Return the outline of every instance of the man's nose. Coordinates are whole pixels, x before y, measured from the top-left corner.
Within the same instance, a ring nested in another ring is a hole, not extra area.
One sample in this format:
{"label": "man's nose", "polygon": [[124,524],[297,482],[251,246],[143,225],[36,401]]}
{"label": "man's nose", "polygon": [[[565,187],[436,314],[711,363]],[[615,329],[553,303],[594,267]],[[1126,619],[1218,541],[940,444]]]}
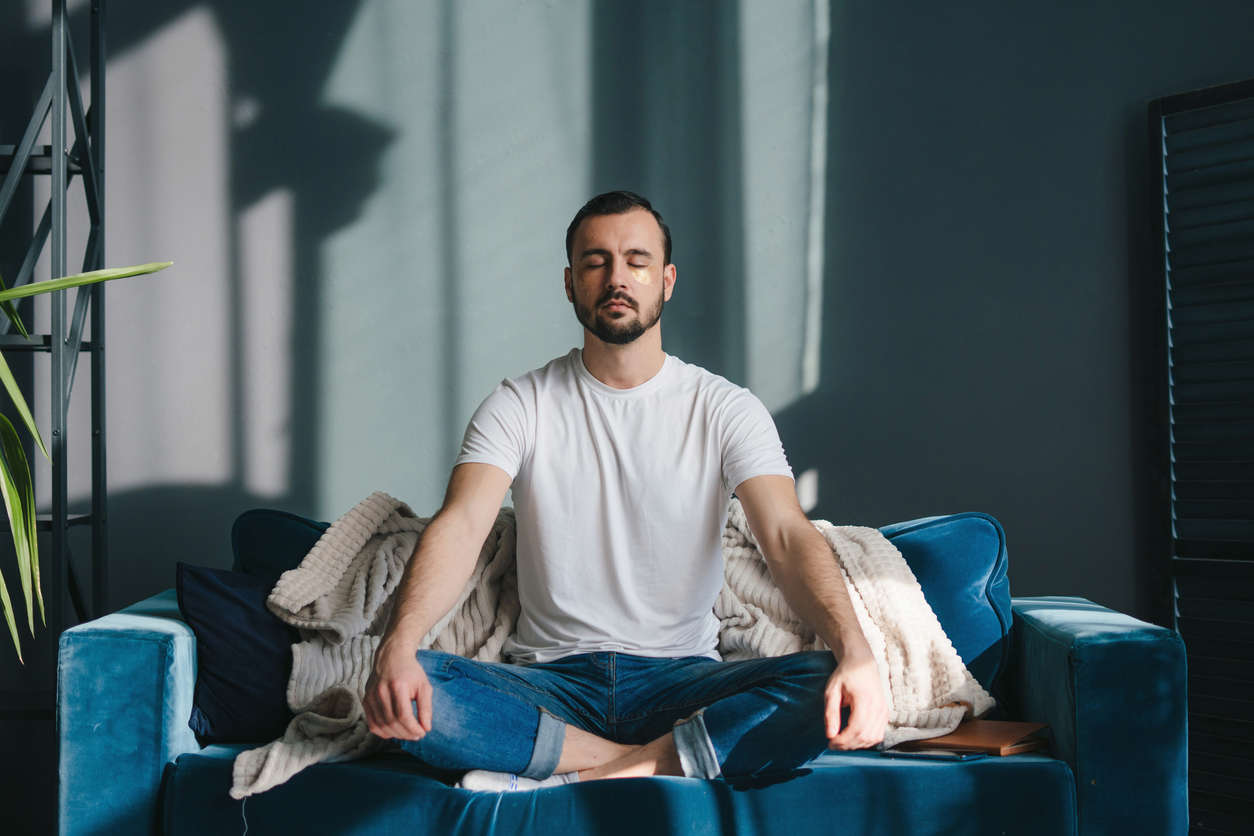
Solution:
{"label": "man's nose", "polygon": [[612,264],[612,268],[609,275],[609,281],[611,286],[617,288],[625,288],[630,286],[630,282],[633,277],[633,272],[624,259],[615,259]]}

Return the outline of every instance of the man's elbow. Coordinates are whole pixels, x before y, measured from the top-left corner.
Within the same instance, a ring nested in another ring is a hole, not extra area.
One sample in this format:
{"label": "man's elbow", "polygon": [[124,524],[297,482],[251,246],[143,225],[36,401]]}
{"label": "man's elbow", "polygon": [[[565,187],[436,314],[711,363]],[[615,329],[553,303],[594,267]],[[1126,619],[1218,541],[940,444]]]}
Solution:
{"label": "man's elbow", "polygon": [[808,519],[803,517],[799,520],[782,525],[759,540],[760,547],[768,566],[774,577],[797,571],[804,562],[829,549],[823,537]]}

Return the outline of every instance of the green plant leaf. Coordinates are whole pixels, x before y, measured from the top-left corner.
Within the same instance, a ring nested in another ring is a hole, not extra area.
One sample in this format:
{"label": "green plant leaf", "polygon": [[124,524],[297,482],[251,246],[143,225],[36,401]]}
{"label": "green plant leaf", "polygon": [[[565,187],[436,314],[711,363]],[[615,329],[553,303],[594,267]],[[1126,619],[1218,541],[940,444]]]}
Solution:
{"label": "green plant leaf", "polygon": [[[46,625],[45,605],[41,590],[38,557],[38,538],[33,487],[29,466],[16,429],[8,418],[0,414],[0,488],[10,524],[27,611],[29,628],[34,635],[32,595],[38,603],[41,622]],[[27,284],[17,288],[7,288],[0,278],[0,309],[28,340],[29,336],[17,312],[14,300],[96,283],[156,272],[170,266],[173,262],[155,262],[128,267],[103,269]],[[0,380],[17,408],[22,420],[45,457],[51,458],[27,404],[5,360],[0,354]],[[0,573],[0,599],[19,660],[22,658],[13,605],[3,578]]]}
{"label": "green plant leaf", "polygon": [[173,262],[156,262],[146,264],[120,268],[112,268],[71,275],[59,278],[29,283],[20,287],[0,291],[0,302],[68,289],[74,287],[156,272],[171,266]]}
{"label": "green plant leaf", "polygon": [[0,489],[9,521],[17,559],[20,583],[27,611],[28,628],[34,636],[34,609],[32,597],[32,579],[28,515],[33,509],[24,507],[25,492],[15,480],[14,475],[24,476],[28,485],[30,480],[20,439],[13,425],[6,416],[0,415]]}
{"label": "green plant leaf", "polygon": [[23,503],[26,509],[27,536],[30,546],[30,556],[32,576],[35,597],[39,607],[40,623],[46,627],[46,613],[40,578],[37,518],[33,483],[24,450],[19,445],[21,471],[19,474],[23,491]]}
{"label": "green plant leaf", "polygon": [[24,424],[34,439],[45,458],[50,459],[50,455],[38,430],[31,412],[13,374],[2,354],[0,354],[0,379],[14,404]]}
{"label": "green plant leaf", "polygon": [[0,604],[2,604],[7,623],[11,634],[18,657],[19,662],[24,664],[21,653],[20,643],[15,620],[12,603],[2,573],[0,573]]}
{"label": "green plant leaf", "polygon": [[[7,316],[14,326],[23,337],[29,339],[30,337],[18,312],[15,305],[10,301],[0,302],[0,310]],[[1,275],[0,278],[0,291],[6,290],[7,286]]]}
{"label": "green plant leaf", "polygon": [[25,523],[32,582],[35,599],[38,603],[41,623],[46,625],[46,616],[41,588],[38,553],[37,517],[32,477],[25,451],[15,430],[7,418],[0,414],[0,451],[16,486]]}

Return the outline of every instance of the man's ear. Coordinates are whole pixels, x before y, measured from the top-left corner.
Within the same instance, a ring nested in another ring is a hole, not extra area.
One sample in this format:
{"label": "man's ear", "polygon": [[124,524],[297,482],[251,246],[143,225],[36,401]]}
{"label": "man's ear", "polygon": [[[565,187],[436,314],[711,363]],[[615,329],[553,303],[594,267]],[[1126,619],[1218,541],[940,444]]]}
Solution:
{"label": "man's ear", "polygon": [[564,283],[566,295],[569,302],[573,302],[572,271],[570,267],[564,268]]}
{"label": "man's ear", "polygon": [[677,267],[672,263],[666,265],[663,269],[664,301],[670,301],[677,278]]}

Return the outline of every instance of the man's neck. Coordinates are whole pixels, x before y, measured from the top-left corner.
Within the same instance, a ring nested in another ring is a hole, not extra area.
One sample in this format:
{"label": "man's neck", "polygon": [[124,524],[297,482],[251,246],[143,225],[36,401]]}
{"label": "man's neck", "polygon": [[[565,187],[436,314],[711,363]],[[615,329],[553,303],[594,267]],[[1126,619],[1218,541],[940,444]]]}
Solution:
{"label": "man's neck", "polygon": [[633,388],[646,382],[661,370],[665,361],[665,354],[662,350],[660,330],[656,325],[627,345],[614,345],[606,343],[585,329],[585,341],[582,356],[585,367],[597,379],[608,386],[619,389]]}

